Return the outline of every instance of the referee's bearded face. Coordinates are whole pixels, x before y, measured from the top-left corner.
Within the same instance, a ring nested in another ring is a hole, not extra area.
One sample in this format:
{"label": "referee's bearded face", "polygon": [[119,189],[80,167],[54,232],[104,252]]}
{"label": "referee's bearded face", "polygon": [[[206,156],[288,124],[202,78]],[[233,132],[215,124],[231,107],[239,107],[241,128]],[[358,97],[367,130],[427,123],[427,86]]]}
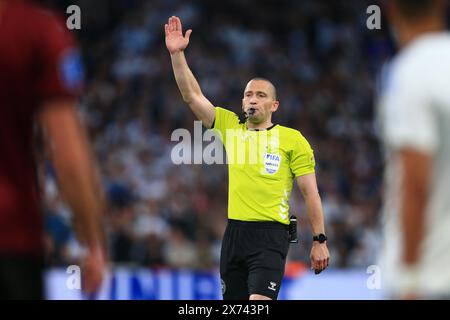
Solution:
{"label": "referee's bearded face", "polygon": [[[274,86],[268,81],[264,80],[251,80],[247,85],[244,91],[244,96],[242,100],[242,107],[244,112],[247,113],[248,121],[257,124],[262,123],[268,120],[271,120],[272,113],[278,109],[279,103],[276,99],[276,95]],[[253,108],[253,113],[248,111]]]}

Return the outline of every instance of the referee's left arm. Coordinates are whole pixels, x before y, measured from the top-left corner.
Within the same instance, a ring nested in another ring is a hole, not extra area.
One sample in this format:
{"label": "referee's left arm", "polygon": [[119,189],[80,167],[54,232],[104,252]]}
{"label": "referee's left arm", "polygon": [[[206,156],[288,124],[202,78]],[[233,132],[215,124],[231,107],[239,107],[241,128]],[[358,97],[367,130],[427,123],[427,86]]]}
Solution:
{"label": "referee's left arm", "polygon": [[[325,234],[324,218],[320,196],[318,190],[315,173],[311,173],[296,177],[296,179],[306,204],[308,217],[312,232],[314,236],[321,234]],[[314,241],[312,246],[311,255],[311,268],[319,272],[326,268],[328,266],[330,257],[326,242],[322,243]]]}

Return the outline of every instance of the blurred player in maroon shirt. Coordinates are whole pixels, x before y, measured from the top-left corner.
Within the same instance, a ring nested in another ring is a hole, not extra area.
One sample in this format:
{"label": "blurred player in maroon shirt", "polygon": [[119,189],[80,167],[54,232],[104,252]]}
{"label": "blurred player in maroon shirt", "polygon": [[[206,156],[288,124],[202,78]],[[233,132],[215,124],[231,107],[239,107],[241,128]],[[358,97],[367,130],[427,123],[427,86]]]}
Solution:
{"label": "blurred player in maroon shirt", "polygon": [[79,120],[75,106],[76,97],[82,81],[81,63],[73,39],[64,22],[51,13],[25,1],[15,0],[0,0],[0,299],[43,299],[43,229],[36,167],[34,126],[42,132],[45,148],[55,168],[61,192],[75,214],[79,239],[86,245],[87,251],[81,269],[83,289],[88,293],[97,290],[102,280],[106,264],[104,241],[101,225],[101,216],[104,205],[99,179],[85,130]]}

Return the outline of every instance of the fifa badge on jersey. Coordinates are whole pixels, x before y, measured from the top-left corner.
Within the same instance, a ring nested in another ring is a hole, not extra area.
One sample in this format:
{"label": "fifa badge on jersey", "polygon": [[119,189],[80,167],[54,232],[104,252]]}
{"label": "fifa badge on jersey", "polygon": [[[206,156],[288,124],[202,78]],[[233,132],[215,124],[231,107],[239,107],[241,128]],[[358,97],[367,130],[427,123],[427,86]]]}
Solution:
{"label": "fifa badge on jersey", "polygon": [[281,156],[277,154],[267,153],[265,153],[264,156],[264,166],[267,173],[271,174],[275,174],[278,170],[280,166],[281,160]]}

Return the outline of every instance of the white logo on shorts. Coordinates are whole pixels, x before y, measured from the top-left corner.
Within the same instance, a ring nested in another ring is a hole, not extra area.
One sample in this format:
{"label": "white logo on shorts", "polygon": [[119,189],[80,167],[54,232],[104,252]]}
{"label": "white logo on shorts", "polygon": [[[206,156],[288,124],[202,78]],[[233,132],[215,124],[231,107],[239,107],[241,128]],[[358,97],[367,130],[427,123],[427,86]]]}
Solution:
{"label": "white logo on shorts", "polygon": [[274,282],[270,282],[270,286],[267,288],[273,291],[277,291],[276,290],[275,286],[278,285]]}

